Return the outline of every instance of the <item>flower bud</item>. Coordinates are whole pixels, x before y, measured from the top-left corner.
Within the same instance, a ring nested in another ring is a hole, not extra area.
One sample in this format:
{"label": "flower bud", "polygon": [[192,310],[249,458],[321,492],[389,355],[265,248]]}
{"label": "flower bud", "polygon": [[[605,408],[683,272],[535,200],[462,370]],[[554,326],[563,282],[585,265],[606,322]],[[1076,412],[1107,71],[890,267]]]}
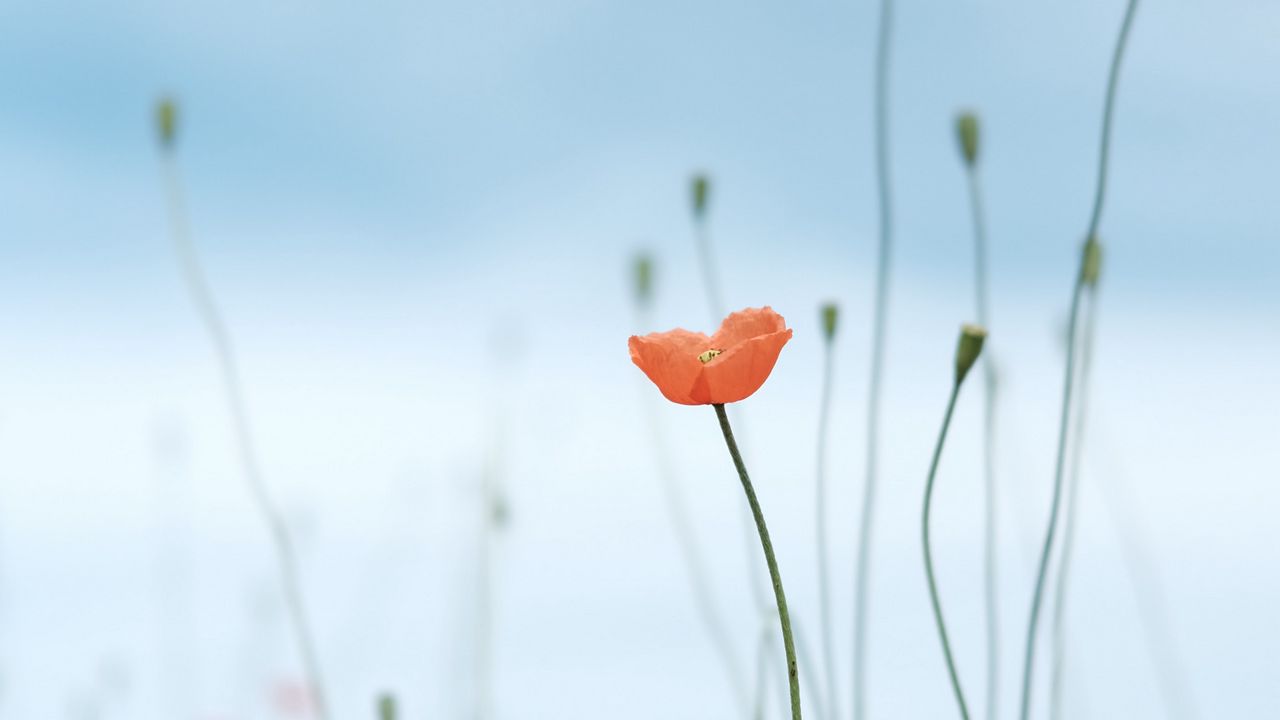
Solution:
{"label": "flower bud", "polygon": [[709,199],[710,185],[710,179],[703,173],[694,174],[692,181],[692,207],[695,218],[701,219],[705,214]]}
{"label": "flower bud", "polygon": [[958,344],[955,358],[956,372],[956,384],[961,383],[980,355],[988,332],[981,326],[973,324],[964,324]]}
{"label": "flower bud", "polygon": [[1102,252],[1100,244],[1095,236],[1091,236],[1084,245],[1082,253],[1081,270],[1081,283],[1090,287],[1096,286],[1100,272],[1102,260]]}
{"label": "flower bud", "polygon": [[633,272],[634,290],[637,302],[642,305],[646,305],[650,302],[652,295],[652,287],[653,265],[651,257],[646,253],[640,253],[635,258],[633,264]]}
{"label": "flower bud", "polygon": [[979,119],[973,112],[965,111],[958,115],[956,121],[956,130],[963,158],[967,165],[971,167],[976,164],[979,146]]}
{"label": "flower bud", "polygon": [[175,140],[177,121],[177,109],[176,104],[170,97],[162,97],[156,107],[156,123],[158,136],[162,149],[167,150],[171,149]]}
{"label": "flower bud", "polygon": [[821,319],[824,336],[827,342],[831,342],[834,338],[837,327],[838,315],[838,306],[833,302],[828,302],[821,307]]}
{"label": "flower bud", "polygon": [[384,693],[378,697],[378,714],[379,720],[397,720],[398,716],[398,711],[396,699],[391,693]]}

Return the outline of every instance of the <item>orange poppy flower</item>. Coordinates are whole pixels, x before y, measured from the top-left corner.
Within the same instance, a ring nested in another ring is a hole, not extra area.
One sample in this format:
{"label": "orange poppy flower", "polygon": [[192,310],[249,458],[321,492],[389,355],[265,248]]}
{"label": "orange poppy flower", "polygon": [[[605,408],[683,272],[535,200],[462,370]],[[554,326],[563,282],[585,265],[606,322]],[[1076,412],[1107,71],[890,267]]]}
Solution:
{"label": "orange poppy flower", "polygon": [[680,329],[629,338],[631,360],[655,383],[666,398],[676,403],[688,405],[722,404],[740,401],[756,392],[770,375],[782,348],[792,338],[792,331],[786,328],[784,318],[767,306],[762,308],[750,308],[730,314],[712,336]]}

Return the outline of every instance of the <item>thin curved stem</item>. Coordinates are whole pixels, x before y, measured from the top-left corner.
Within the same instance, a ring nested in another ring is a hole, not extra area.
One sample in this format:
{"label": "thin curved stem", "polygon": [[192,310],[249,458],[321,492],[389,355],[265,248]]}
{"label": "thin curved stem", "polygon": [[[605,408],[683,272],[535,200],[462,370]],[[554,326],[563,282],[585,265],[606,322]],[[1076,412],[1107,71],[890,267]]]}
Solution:
{"label": "thin curved stem", "polygon": [[1076,533],[1081,466],[1085,436],[1086,415],[1096,315],[1097,298],[1096,285],[1087,289],[1085,316],[1081,338],[1079,386],[1069,474],[1067,482],[1062,545],[1055,589],[1054,609],[1051,628],[1052,649],[1050,677],[1050,719],[1055,720],[1062,717],[1063,703],[1062,691],[1064,666],[1066,658],[1065,607]]}
{"label": "thin curved stem", "polygon": [[[644,405],[667,507],[699,618],[720,662],[742,717],[750,717],[750,694],[729,632],[707,579],[707,566],[696,536],[693,523],[671,461],[667,443],[654,405],[646,393]],[[649,325],[641,309],[642,328]]]}
{"label": "thin curved stem", "polygon": [[821,644],[826,684],[826,700],[824,704],[833,719],[839,717],[836,673],[834,632],[831,613],[829,566],[829,547],[827,521],[826,454],[828,435],[833,373],[833,340],[827,339],[824,350],[822,386],[819,411],[816,468],[816,528]]}
{"label": "thin curved stem", "polygon": [[875,66],[875,130],[878,201],[879,237],[873,318],[872,350],[867,411],[866,470],[855,573],[853,675],[853,719],[862,720],[866,711],[865,683],[869,577],[877,478],[881,392],[885,349],[892,232],[892,204],[889,159],[889,121],[888,94],[892,21],[892,0],[881,0]]}
{"label": "thin curved stem", "polygon": [[714,404],[714,408],[731,457],[737,470],[755,522],[771,580],[776,601],[786,657],[792,720],[802,720],[797,658],[794,641],[786,599],[773,547],[761,508],[736,442],[723,404]]}
{"label": "thin curved stem", "polygon": [[960,389],[962,383],[956,382],[953,386],[946,409],[942,426],[931,462],[925,492],[922,516],[922,535],[926,573],[928,581],[933,612],[945,658],[951,684],[962,718],[968,720],[970,716],[961,686],[942,611],[936,580],[932,556],[930,529],[933,491],[938,467]]}
{"label": "thin curved stem", "polygon": [[[995,438],[996,384],[995,370],[988,350],[981,358],[984,384],[983,415],[984,527],[984,594],[986,637],[986,718],[993,720],[998,716],[999,702],[1000,650],[998,579],[997,492],[995,474]],[[976,319],[979,325],[990,329],[987,239],[984,207],[976,164],[966,164],[974,237]]]}
{"label": "thin curved stem", "polygon": [[[1068,430],[1071,416],[1072,391],[1075,369],[1079,303],[1084,286],[1084,255],[1075,282],[1068,325],[1067,358],[1064,376],[1064,385],[1051,513],[1042,549],[1027,630],[1020,710],[1020,720],[1029,719],[1034,670],[1036,639],[1045,581],[1052,552],[1061,501]],[[1110,69],[1103,112],[1102,130],[1099,151],[1099,171],[1096,192],[1085,242],[1093,241],[1096,235],[1104,204],[1114,104],[1121,63],[1137,6],[1137,0],[1129,0],[1117,40]]]}
{"label": "thin curved stem", "polygon": [[221,371],[225,393],[239,450],[241,464],[253,498],[273,540],[286,603],[294,634],[319,717],[324,720],[329,717],[326,696],[318,659],[305,610],[294,548],[284,519],[272,500],[261,473],[231,338],[222,319],[190,236],[182,187],[174,158],[166,151],[163,165],[169,203],[172,239],[180,260],[186,286],[212,344]]}

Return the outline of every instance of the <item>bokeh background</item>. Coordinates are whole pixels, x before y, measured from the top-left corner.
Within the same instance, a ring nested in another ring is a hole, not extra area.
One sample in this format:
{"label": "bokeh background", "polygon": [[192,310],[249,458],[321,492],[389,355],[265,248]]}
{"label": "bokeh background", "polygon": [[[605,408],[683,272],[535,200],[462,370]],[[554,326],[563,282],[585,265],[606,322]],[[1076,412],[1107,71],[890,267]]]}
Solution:
{"label": "bokeh background", "polygon": [[[170,242],[152,106],[166,92],[182,106],[178,151],[195,237],[236,344],[267,480],[290,519],[336,717],[372,717],[375,693],[394,690],[407,717],[475,718],[483,660],[475,657],[484,477],[502,490],[510,520],[492,541],[492,718],[732,718],[731,697],[694,611],[644,423],[645,403],[657,405],[721,606],[748,665],[759,629],[746,578],[759,553],[742,538],[743,499],[710,409],[666,404],[627,359],[625,337],[639,330],[713,327],[696,262],[687,188],[694,171],[712,176],[711,232],[729,305],[773,305],[796,331],[765,389],[741,405],[741,432],[799,622],[814,626],[813,471],[821,354],[818,304],[841,303],[830,467],[841,677],[848,677],[853,545],[861,480],[875,224],[871,97],[875,2],[542,2],[198,3],[42,1],[0,5],[0,716],[8,718],[299,718],[299,677],[268,541],[241,476],[213,354],[184,290]],[[1120,543],[1127,531],[1144,542],[1199,718],[1273,717],[1280,707],[1280,576],[1277,572],[1280,157],[1280,6],[1261,0],[1143,4],[1120,83],[1109,203],[1101,226],[1106,252],[1066,678],[1068,717],[1166,718]],[[928,607],[918,539],[918,502],[948,386],[957,325],[973,316],[970,217],[951,121],[960,107],[982,114],[994,301],[990,348],[1002,372],[999,449],[1005,714],[1011,713],[1037,544],[1047,512],[1062,367],[1061,329],[1093,188],[1105,71],[1124,3],[1108,0],[1064,4],[902,1],[897,9],[891,114],[897,228],[886,383],[882,504],[872,585],[869,705],[872,718],[944,717],[954,711]],[[980,403],[966,392],[941,470],[935,518],[942,586],[966,686],[982,705]],[[637,251],[656,257],[655,327],[638,327],[628,272]]]}

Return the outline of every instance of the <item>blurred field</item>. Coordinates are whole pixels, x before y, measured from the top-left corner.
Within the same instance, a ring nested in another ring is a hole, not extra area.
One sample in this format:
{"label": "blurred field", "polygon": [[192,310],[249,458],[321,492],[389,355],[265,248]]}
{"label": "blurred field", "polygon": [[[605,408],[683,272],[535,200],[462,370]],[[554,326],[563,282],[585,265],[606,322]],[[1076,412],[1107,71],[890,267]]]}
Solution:
{"label": "blurred field", "polygon": [[[244,485],[213,354],[187,297],[171,246],[151,108],[164,92],[181,102],[178,154],[195,242],[235,343],[265,476],[291,527],[335,718],[372,718],[378,693],[395,692],[405,718],[737,718],[689,594],[644,421],[644,404],[656,404],[719,603],[747,666],[759,631],[741,526],[744,502],[710,409],[667,404],[627,359],[627,335],[679,326],[712,331],[689,218],[688,179],[703,170],[714,180],[708,222],[729,307],[772,305],[796,331],[766,386],[741,406],[740,438],[769,519],[796,622],[816,633],[812,484],[821,363],[820,303],[840,302],[830,454],[835,616],[847,697],[854,547],[861,478],[876,225],[870,101],[875,3],[774,5],[548,2],[179,5],[137,1],[109,7],[57,1],[0,6],[0,718],[306,718],[305,685],[287,624],[269,541]],[[1277,545],[1280,312],[1278,6],[1247,2],[1144,4],[1129,50],[1117,108],[1100,311],[1067,654],[1065,718],[1168,718],[1123,556],[1125,532],[1136,532],[1151,559],[1145,589],[1161,596],[1200,718],[1267,718],[1280,711]],[[1105,72],[1123,2],[1050,7],[976,1],[899,4],[892,95],[896,232],[868,678],[871,718],[954,717],[920,564],[919,507],[960,323],[972,319],[971,226],[951,119],[962,106],[980,111],[992,266],[991,350],[1002,372],[999,456],[1004,678],[1001,717],[1014,717],[1022,628],[1049,496],[1063,358],[1060,333],[1090,200]],[[935,551],[962,676],[982,707],[980,396],[962,396],[935,497]],[[653,327],[637,327],[628,270],[641,249],[655,257]],[[486,484],[503,499],[509,519],[482,549]],[[489,664],[479,652],[485,577],[493,604]]]}

